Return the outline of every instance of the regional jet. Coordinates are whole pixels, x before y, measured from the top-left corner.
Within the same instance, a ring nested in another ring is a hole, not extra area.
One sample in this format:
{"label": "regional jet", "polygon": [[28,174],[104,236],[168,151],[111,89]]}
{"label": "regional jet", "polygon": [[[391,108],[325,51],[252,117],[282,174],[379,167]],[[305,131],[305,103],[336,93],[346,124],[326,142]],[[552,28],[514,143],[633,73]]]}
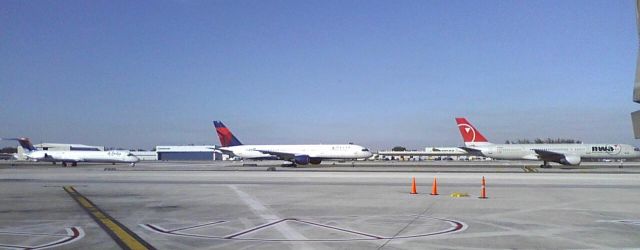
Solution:
{"label": "regional jet", "polygon": [[631,145],[619,144],[492,144],[470,123],[464,118],[456,118],[457,125],[464,140],[465,147],[460,147],[472,154],[476,154],[494,159],[517,160],[525,160],[544,161],[540,167],[550,168],[549,162],[553,162],[565,165],[579,165],[583,159],[629,159],[640,158],[640,149]]}
{"label": "regional jet", "polygon": [[4,140],[17,140],[22,147],[24,148],[27,159],[32,161],[49,162],[61,162],[65,167],[69,164],[76,167],[78,162],[110,163],[129,163],[130,166],[134,167],[137,162],[140,160],[130,152],[124,151],[45,151],[36,149],[32,144],[28,138],[13,138]]}
{"label": "regional jet", "polygon": [[291,162],[292,166],[311,164],[320,164],[322,160],[335,159],[351,160],[354,159],[365,159],[371,157],[372,153],[366,148],[358,145],[348,144],[337,144],[293,145],[243,145],[221,121],[213,121],[214,125],[220,140],[222,147],[217,149],[223,153],[232,156],[236,156],[245,159],[265,159],[282,160]]}

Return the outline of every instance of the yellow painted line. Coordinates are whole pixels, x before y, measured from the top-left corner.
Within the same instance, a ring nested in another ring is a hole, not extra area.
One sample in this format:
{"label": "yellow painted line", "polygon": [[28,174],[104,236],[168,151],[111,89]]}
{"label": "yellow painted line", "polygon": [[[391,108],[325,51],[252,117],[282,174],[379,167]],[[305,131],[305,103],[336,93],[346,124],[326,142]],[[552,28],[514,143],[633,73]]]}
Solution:
{"label": "yellow painted line", "polygon": [[87,198],[82,195],[71,186],[65,186],[63,188],[102,228],[115,240],[118,245],[124,249],[140,250],[147,249],[156,249],[123,225],[101,210]]}

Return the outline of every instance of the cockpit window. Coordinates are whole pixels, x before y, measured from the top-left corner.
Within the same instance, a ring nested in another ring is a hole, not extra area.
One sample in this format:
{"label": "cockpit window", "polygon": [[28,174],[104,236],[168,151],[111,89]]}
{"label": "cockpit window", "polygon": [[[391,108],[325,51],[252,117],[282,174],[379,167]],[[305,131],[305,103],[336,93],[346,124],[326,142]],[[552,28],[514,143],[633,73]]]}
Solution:
{"label": "cockpit window", "polygon": [[365,148],[363,148],[362,151],[365,152],[369,152],[369,149]]}

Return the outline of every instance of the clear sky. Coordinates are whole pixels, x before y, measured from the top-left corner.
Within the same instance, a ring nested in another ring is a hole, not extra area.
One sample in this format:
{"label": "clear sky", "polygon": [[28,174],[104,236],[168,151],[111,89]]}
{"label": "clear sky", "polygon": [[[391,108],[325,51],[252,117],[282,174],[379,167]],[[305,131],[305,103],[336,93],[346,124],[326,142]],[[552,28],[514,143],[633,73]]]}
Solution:
{"label": "clear sky", "polygon": [[222,120],[245,144],[326,143],[356,143],[378,150],[400,145],[418,149],[427,146],[456,146],[463,145],[453,117],[465,116],[491,141],[502,143],[507,139],[560,137],[595,142],[639,144],[633,138],[629,113],[640,108],[631,101],[638,44],[634,1],[372,1],[368,0],[222,1],[23,1],[3,0],[0,8],[0,137],[26,136],[37,142],[78,143],[118,147],[151,149],[154,145],[219,144],[211,120]]}

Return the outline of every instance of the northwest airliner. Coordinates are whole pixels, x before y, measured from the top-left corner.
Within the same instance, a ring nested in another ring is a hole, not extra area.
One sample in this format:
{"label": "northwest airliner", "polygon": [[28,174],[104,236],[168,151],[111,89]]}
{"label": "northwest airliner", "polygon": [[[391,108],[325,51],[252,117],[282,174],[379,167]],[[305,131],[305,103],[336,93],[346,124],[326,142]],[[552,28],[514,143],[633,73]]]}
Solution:
{"label": "northwest airliner", "polygon": [[470,123],[464,118],[456,118],[457,125],[464,140],[465,146],[461,148],[472,154],[478,154],[495,159],[516,160],[528,160],[543,161],[542,167],[550,167],[549,162],[559,163],[565,165],[579,165],[583,159],[627,159],[640,158],[640,149],[631,145],[619,144],[492,144]]}
{"label": "northwest airliner", "polygon": [[3,140],[17,140],[22,147],[24,148],[26,156],[28,160],[45,162],[54,162],[52,163],[61,162],[65,166],[70,163],[73,166],[77,166],[78,162],[110,163],[128,163],[133,167],[140,159],[129,152],[125,151],[48,151],[39,150],[34,147],[28,138],[13,138]]}
{"label": "northwest airliner", "polygon": [[245,159],[271,159],[288,161],[293,165],[320,164],[323,160],[334,159],[341,159],[345,160],[358,159],[365,159],[371,157],[372,153],[366,148],[358,145],[350,144],[329,144],[299,145],[243,145],[221,121],[213,121],[214,125],[220,140],[222,147],[217,149],[223,153],[239,157]]}

